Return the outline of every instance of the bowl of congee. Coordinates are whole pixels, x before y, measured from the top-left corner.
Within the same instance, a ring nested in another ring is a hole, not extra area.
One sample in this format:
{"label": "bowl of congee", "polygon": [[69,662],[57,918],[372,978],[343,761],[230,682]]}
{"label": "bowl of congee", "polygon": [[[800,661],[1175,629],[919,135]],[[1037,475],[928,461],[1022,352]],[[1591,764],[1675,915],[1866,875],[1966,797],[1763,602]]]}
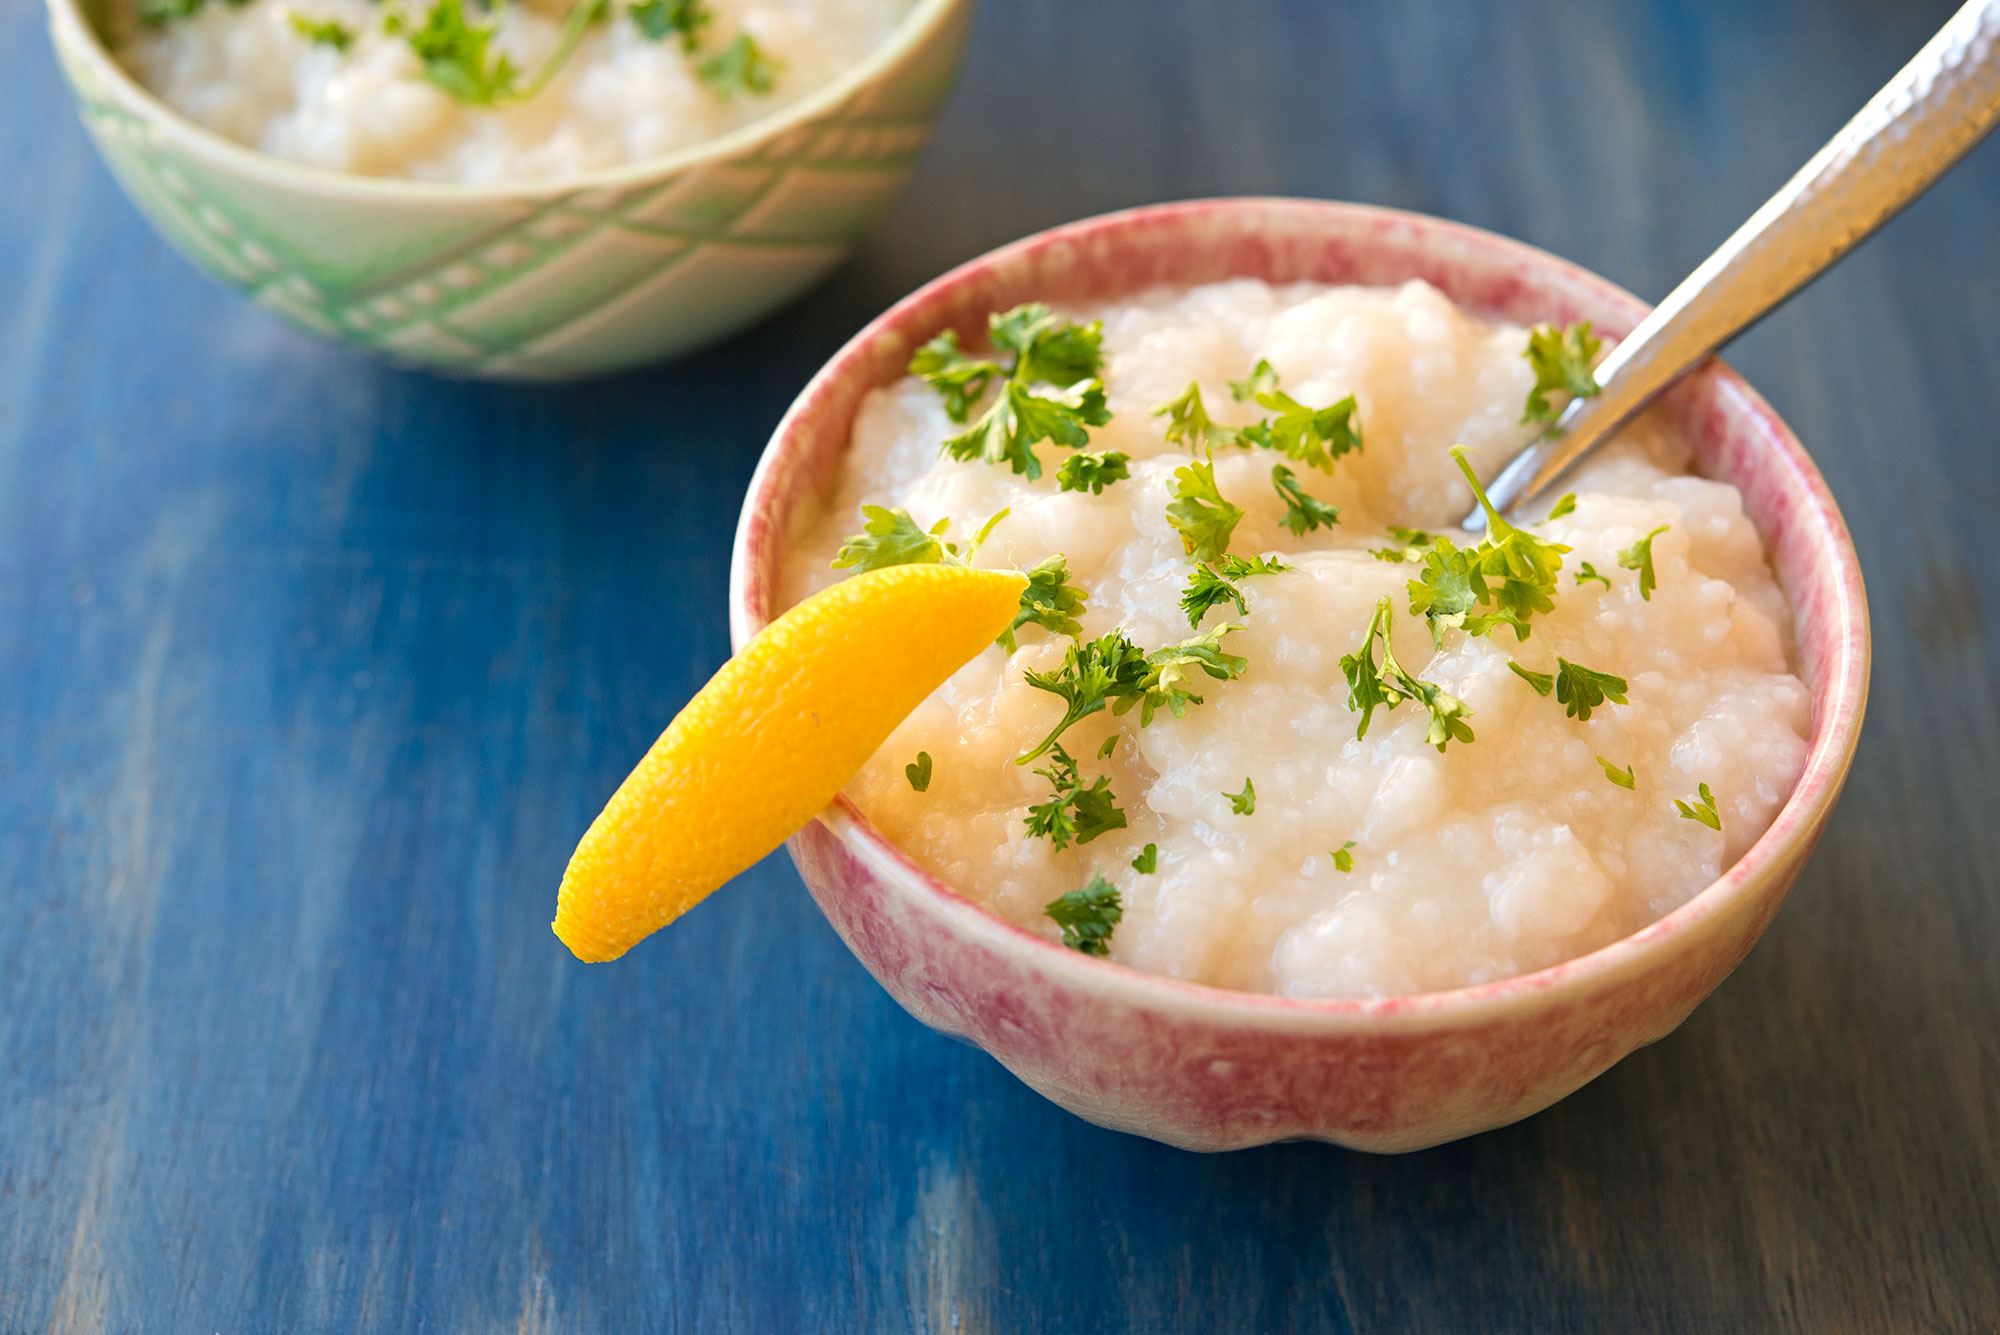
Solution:
{"label": "bowl of congee", "polygon": [[790,848],[813,897],[866,968],[919,1021],[982,1047],[1037,1091],[1093,1122],[1204,1150],[1307,1137],[1383,1152],[1424,1147],[1530,1116],[1674,1029],[1743,957],[1783,901],[1833,807],[1859,735],[1870,656],[1862,578],[1839,511],[1799,442],[1756,393],[1719,361],[1685,379],[1549,495],[1472,533],[1459,526],[1494,472],[1593,382],[1592,365],[1646,313],[1638,299],[1564,261],[1486,232],[1406,213],[1324,202],[1227,199],[1147,208],[1056,228],[969,263],[910,296],[855,337],[813,380],[779,426],[750,487],[733,556],[732,629],[739,648],[787,608],[856,573],[918,562],[1018,570],[1028,579],[1013,626],[926,698]]}
{"label": "bowl of congee", "polygon": [[468,377],[557,378],[603,373],[690,351],[744,327],[801,291],[839,262],[907,178],[955,75],[970,18],[969,0],[47,0],[53,41],[91,136],[122,187],[165,237],[197,265],[292,322],[408,362]]}

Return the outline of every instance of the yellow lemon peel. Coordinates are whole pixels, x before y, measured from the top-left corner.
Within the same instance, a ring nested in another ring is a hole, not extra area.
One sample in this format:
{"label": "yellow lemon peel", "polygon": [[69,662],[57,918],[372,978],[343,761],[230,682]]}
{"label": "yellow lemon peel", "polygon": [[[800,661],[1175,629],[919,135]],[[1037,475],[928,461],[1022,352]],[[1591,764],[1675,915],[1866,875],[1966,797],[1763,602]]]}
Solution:
{"label": "yellow lemon peel", "polygon": [[585,833],[563,876],[553,930],[580,960],[614,960],[777,847],[827,805],[905,718],[951,675],[1007,629],[1019,607],[1023,574],[943,565],[902,565],[856,575],[807,598],[761,631],[711,679],[677,715]]}

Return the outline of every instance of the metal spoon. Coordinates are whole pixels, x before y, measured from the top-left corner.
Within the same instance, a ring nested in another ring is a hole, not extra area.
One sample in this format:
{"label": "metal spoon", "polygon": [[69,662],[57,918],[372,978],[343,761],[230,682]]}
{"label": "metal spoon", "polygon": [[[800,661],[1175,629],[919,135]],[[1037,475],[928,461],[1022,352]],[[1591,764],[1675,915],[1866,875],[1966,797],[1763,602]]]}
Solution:
{"label": "metal spoon", "polygon": [[[1601,394],[1571,401],[1556,423],[1513,458],[1486,489],[1501,513],[1534,499],[1687,371],[1824,271],[1935,182],[2000,121],[2000,0],[1972,0],[1785,185],[1667,297],[1596,369]],[[1484,513],[1476,509],[1463,523],[1472,532],[1485,528]]]}

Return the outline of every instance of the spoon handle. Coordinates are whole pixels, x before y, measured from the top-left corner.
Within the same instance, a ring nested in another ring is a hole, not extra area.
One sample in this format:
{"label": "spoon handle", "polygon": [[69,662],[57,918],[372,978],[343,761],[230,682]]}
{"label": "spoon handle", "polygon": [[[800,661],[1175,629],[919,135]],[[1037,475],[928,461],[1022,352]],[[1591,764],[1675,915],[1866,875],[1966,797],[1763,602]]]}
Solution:
{"label": "spoon handle", "polygon": [[[1941,177],[2000,120],[2000,0],[1970,0],[1905,67],[1716,251],[1686,278],[1597,368],[1602,394],[1570,403],[1554,427],[1517,455],[1487,488],[1495,507],[1503,512],[1532,499],[1695,364],[1817,276]],[[1475,511],[1465,526],[1483,528],[1483,512]]]}

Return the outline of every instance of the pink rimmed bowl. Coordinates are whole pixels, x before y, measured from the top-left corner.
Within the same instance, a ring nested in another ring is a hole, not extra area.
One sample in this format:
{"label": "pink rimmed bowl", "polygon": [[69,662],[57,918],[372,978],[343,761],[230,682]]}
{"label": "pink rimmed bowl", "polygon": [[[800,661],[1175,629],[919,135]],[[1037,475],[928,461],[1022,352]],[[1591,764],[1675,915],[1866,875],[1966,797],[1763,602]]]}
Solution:
{"label": "pink rimmed bowl", "polygon": [[[789,842],[805,883],[841,937],[897,1002],[928,1026],[980,1046],[1037,1091],[1087,1120],[1194,1150],[1224,1150],[1301,1137],[1383,1152],[1414,1150],[1511,1123],[1545,1108],[1679,1025],[1745,955],[1782,904],[1833,808],[1859,738],[1871,649],[1862,577],[1844,522],[1818,471],[1789,429],[1740,377],[1716,362],[1681,383],[1664,402],[1695,447],[1698,472],[1736,485],[1794,607],[1802,670],[1813,694],[1812,733],[1802,778],[1770,828],[1735,866],[1685,905],[1640,932],[1559,966],[1479,987],[1377,1000],[1297,1000],[1218,989],[1150,974],[1067,950],[988,913],[924,871],[842,797]],[[1648,309],[1635,297],[1572,264],[1491,233],[1410,213],[1317,201],[1238,199],[1163,205],[1103,216],[1043,232],[965,264],[904,299],[858,334],[816,375],[779,425],[750,486],[734,549],[731,588],[732,639],[739,648],[778,611],[772,598],[793,522],[819,507],[842,457],[860,396],[901,376],[912,350],[946,327],[977,336],[988,313],[1027,300],[1078,302],[1231,277],[1386,285],[1421,276],[1467,307],[1522,322],[1590,320],[1609,334],[1625,335]]]}

